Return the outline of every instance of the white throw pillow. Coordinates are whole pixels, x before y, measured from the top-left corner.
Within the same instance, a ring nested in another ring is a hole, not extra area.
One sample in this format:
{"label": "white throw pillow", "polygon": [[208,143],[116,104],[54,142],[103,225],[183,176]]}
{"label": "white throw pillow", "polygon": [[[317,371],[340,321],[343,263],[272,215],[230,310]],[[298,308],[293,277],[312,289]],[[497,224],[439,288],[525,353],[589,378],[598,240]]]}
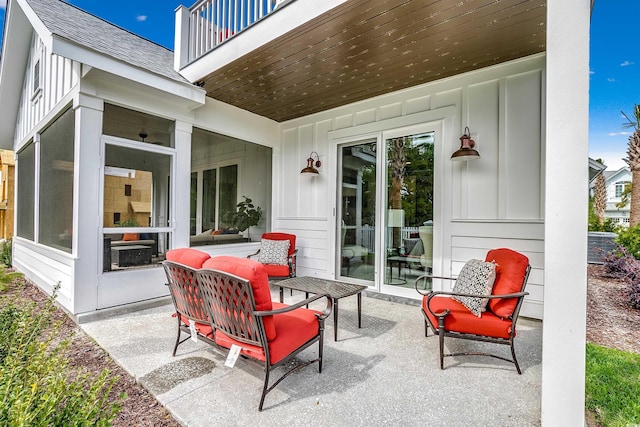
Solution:
{"label": "white throw pillow", "polygon": [[[465,264],[456,280],[453,290],[453,292],[480,295],[490,295],[496,278],[496,262],[486,262],[476,259],[472,259]],[[474,314],[479,317],[481,317],[482,312],[486,311],[486,307],[489,300],[488,298],[473,297],[453,296],[454,299],[460,302]]]}
{"label": "white throw pillow", "polygon": [[259,262],[263,264],[267,264],[288,265],[288,256],[290,241],[288,240],[277,240],[261,239],[261,247],[258,259]]}

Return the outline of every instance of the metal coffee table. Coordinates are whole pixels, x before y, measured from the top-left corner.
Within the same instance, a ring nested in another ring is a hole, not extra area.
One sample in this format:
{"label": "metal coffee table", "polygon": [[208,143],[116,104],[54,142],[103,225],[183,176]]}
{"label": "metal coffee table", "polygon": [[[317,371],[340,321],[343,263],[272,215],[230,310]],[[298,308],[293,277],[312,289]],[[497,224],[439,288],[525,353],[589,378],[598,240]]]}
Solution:
{"label": "metal coffee table", "polygon": [[358,316],[358,328],[361,328],[361,311],[362,291],[368,288],[365,286],[332,280],[309,277],[296,277],[272,283],[280,288],[280,302],[282,303],[284,299],[284,288],[305,292],[306,298],[311,294],[327,294],[331,298],[333,303],[334,331],[334,341],[337,341],[338,321],[338,300],[345,297],[353,295],[357,295]]}

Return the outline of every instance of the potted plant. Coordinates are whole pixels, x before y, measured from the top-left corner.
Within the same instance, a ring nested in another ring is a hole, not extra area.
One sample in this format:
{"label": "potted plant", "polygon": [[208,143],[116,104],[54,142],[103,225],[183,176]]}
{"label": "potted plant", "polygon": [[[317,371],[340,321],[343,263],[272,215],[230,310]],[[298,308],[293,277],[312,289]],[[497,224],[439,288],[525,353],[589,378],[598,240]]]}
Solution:
{"label": "potted plant", "polygon": [[[254,206],[251,199],[245,196],[241,196],[245,199],[237,204],[237,212],[234,214],[233,221],[234,226],[241,232],[248,229],[252,226],[256,226],[260,221],[262,214],[261,208]],[[247,231],[247,236],[250,242],[250,239],[249,231]]]}

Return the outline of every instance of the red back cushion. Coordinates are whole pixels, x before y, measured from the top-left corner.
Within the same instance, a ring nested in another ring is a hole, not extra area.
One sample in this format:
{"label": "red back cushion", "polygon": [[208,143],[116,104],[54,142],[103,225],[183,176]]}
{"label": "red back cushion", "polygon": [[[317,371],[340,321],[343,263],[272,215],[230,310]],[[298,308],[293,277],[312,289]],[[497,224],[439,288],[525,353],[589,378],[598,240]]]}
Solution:
{"label": "red back cushion", "polygon": [[203,263],[210,258],[210,255],[202,251],[196,249],[188,248],[178,248],[166,252],[166,260],[176,262],[194,268],[198,269],[202,267]]}
{"label": "red back cushion", "polygon": [[138,233],[125,233],[122,240],[125,241],[135,241],[140,240],[139,235]]}
{"label": "red back cushion", "polygon": [[262,239],[275,240],[289,240],[290,242],[288,256],[290,256],[295,252],[296,235],[287,233],[273,232],[269,233],[265,233],[262,235]]}
{"label": "red back cushion", "polygon": [[[528,258],[522,254],[505,248],[491,250],[487,253],[485,261],[489,262],[494,261],[498,264],[499,268],[496,269],[496,277],[493,288],[492,295],[499,295],[520,292],[524,286],[524,280],[529,262]],[[517,298],[510,298],[508,299],[491,299],[489,302],[489,309],[498,316],[504,318],[511,316],[517,304]]]}
{"label": "red back cushion", "polygon": [[[263,264],[251,259],[228,256],[216,256],[205,261],[202,267],[218,270],[238,276],[249,281],[252,287],[255,304],[258,311],[267,311],[272,309],[271,291],[269,285],[267,272]],[[263,321],[267,340],[271,341],[276,338],[276,331],[273,316],[264,316]]]}

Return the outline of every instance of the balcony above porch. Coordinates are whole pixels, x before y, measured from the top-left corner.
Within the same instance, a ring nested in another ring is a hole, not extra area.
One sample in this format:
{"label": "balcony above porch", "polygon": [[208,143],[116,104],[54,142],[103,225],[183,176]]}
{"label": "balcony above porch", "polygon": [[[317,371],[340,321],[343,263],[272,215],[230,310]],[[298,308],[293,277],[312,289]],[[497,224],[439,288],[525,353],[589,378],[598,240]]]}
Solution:
{"label": "balcony above porch", "polygon": [[389,0],[383,1],[349,0],[202,0],[190,8],[181,7],[176,12],[176,69],[190,81],[206,89],[208,96],[277,121],[283,121],[326,110],[380,95],[542,52],[546,49],[546,0]]}

